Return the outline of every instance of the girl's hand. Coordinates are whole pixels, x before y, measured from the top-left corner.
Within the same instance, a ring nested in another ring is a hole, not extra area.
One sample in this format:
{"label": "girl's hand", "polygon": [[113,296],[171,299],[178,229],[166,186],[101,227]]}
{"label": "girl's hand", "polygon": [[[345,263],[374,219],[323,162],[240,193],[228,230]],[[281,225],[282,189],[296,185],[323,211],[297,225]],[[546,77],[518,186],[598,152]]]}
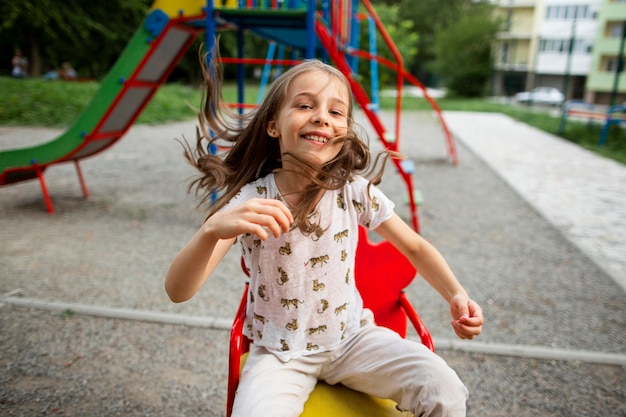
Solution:
{"label": "girl's hand", "polygon": [[463,339],[472,339],[481,333],[483,322],[483,315],[482,310],[478,303],[470,299],[465,295],[455,295],[450,301],[450,311],[453,318],[452,325],[457,336]]}
{"label": "girl's hand", "polygon": [[249,233],[254,234],[263,240],[267,239],[270,233],[276,237],[290,230],[290,226],[293,222],[293,218],[291,213],[283,202],[273,199],[251,199],[241,204],[229,209],[221,211],[213,215],[204,223],[203,228],[205,232],[211,233],[216,237],[220,239],[230,239],[242,234]]}

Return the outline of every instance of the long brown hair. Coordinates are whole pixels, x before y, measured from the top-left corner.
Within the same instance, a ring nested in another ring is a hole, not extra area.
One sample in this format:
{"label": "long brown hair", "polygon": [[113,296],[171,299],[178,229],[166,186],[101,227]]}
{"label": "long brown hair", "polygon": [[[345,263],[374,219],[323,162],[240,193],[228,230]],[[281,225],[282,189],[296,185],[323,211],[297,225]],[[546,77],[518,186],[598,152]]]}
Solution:
{"label": "long brown hair", "polygon": [[[219,57],[216,49],[212,62],[207,63],[205,57],[201,59],[204,78],[202,102],[202,111],[199,115],[199,124],[195,149],[184,143],[184,156],[202,174],[190,183],[189,190],[193,190],[200,199],[199,205],[205,205],[211,202],[213,193],[219,196],[209,207],[209,217],[234,197],[243,186],[270,173],[282,170],[282,159],[289,157],[301,169],[288,171],[304,177],[305,173],[314,173],[303,179],[308,185],[300,198],[298,206],[292,208],[295,224],[304,233],[312,233],[318,226],[311,224],[308,219],[320,195],[325,190],[340,189],[355,174],[371,175],[370,184],[380,183],[386,159],[390,154],[386,152],[377,155],[373,162],[368,144],[357,135],[353,118],[353,101],[349,82],[339,70],[318,60],[307,60],[289,69],[276,79],[259,107],[245,114],[236,113],[224,104],[221,88],[223,79],[222,68],[216,63]],[[268,136],[267,127],[279,112],[291,84],[295,78],[304,73],[313,71],[323,71],[342,83],[349,93],[350,101],[347,115],[349,128],[344,136],[332,139],[343,143],[337,157],[319,167],[315,167],[292,154],[281,155],[278,141]],[[213,155],[207,150],[211,144],[225,150]]]}

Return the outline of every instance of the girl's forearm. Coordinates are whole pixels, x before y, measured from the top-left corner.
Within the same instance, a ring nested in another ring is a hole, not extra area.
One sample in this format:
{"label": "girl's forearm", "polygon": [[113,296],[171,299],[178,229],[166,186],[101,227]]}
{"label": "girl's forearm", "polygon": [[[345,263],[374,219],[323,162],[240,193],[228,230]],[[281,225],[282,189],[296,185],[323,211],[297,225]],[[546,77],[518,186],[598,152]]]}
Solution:
{"label": "girl's forearm", "polygon": [[427,242],[423,242],[419,251],[419,255],[414,259],[414,263],[420,275],[449,303],[454,296],[461,294],[467,296],[467,292],[457,279],[449,266],[439,251]]}
{"label": "girl's forearm", "polygon": [[219,255],[216,250],[219,240],[205,234],[202,227],[178,254],[172,262],[165,279],[165,289],[170,299],[175,302],[181,302],[186,301],[193,297],[206,280],[221,258],[216,260],[215,257]]}
{"label": "girl's forearm", "polygon": [[454,275],[451,269],[439,251],[425,239],[418,234],[403,221],[395,212],[391,217],[380,225],[376,230],[383,238],[389,241],[399,250],[405,255],[418,271],[423,278],[448,302],[456,295],[461,294],[467,295],[465,291]]}

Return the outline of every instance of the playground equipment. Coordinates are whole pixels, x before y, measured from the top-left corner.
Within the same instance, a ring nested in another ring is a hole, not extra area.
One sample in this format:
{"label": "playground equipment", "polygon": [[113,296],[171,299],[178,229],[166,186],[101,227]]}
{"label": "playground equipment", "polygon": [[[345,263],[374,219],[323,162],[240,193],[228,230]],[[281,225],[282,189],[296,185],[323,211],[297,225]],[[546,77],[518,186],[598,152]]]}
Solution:
{"label": "playground equipment", "polygon": [[[310,0],[156,0],[146,18],[103,81],[101,87],[74,124],[66,132],[49,142],[31,147],[0,152],[0,186],[38,178],[48,211],[54,211],[43,173],[50,166],[67,162],[74,163],[84,196],[88,197],[88,190],[80,168],[80,161],[105,150],[121,139],[200,33],[205,31],[209,50],[218,30],[236,30],[238,35],[239,56],[221,60],[225,64],[238,65],[239,98],[237,105],[240,109],[254,105],[243,103],[244,65],[292,65],[302,59],[318,57],[329,60],[348,77],[356,100],[386,149],[399,151],[400,139],[400,117],[403,85],[407,82],[419,87],[439,118],[444,134],[448,156],[453,164],[458,163],[454,142],[438,106],[421,83],[404,69],[402,58],[368,0],[345,0],[317,2]],[[371,99],[355,76],[357,59],[368,59],[375,74],[378,64],[395,70],[397,91],[395,126],[393,130],[388,130],[377,115],[376,88]],[[292,59],[277,57],[254,58],[243,56],[243,34],[246,30],[292,51]],[[366,51],[358,48],[359,23],[366,20],[369,26],[377,31],[393,54],[394,61],[383,58],[372,49]],[[407,188],[410,215],[413,227],[419,230],[410,164],[395,160],[394,163]],[[359,4],[363,6],[364,13],[359,12]]]}
{"label": "playground equipment", "polygon": [[622,126],[626,123],[626,105],[613,105],[608,109],[602,130],[600,136],[599,145],[604,146],[606,143],[609,131],[610,126],[615,124]]}
{"label": "playground equipment", "polygon": [[587,120],[589,124],[594,123],[602,123],[602,127],[598,144],[603,147],[607,141],[609,130],[611,125],[615,125],[622,126],[626,125],[626,105],[612,105],[608,109],[600,111],[596,110],[594,104],[580,100],[570,100],[565,105],[563,110],[559,127],[557,134],[564,135],[566,118],[574,118],[583,120]]}

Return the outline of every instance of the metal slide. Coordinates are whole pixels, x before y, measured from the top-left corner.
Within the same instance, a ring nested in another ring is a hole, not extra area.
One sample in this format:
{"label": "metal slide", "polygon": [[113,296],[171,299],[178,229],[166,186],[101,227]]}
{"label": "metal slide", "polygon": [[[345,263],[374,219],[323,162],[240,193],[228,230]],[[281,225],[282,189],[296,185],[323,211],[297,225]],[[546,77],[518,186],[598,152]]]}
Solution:
{"label": "metal slide", "polygon": [[[75,162],[83,192],[87,197],[87,191],[79,165],[80,160],[103,151],[112,145],[124,135],[159,88],[167,79],[173,69],[194,40],[200,29],[189,23],[194,19],[171,19],[162,10],[153,8],[107,75],[98,91],[73,125],[65,132],[49,142],[26,148],[9,150],[0,152],[0,186],[33,179],[39,178],[48,210],[53,213],[53,208],[48,194],[43,173],[49,166],[66,162]],[[201,7],[194,18],[203,17]]]}

